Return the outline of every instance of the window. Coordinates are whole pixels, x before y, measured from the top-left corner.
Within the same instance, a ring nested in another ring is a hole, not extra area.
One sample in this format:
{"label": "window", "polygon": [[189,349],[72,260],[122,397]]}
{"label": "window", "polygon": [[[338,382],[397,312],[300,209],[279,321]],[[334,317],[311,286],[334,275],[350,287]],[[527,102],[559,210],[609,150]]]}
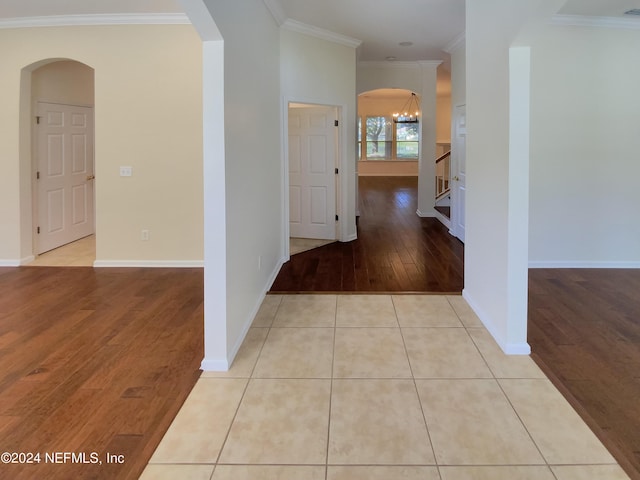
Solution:
{"label": "window", "polygon": [[419,144],[419,123],[396,123],[396,158],[404,160],[418,160]]}
{"label": "window", "polygon": [[393,123],[393,116],[367,116],[363,127],[362,119],[358,119],[358,138],[359,160],[417,160],[419,151],[419,123]]}
{"label": "window", "polygon": [[392,122],[391,117],[377,116],[368,116],[366,120],[366,160],[384,160],[392,158],[392,152],[393,132],[391,128]]}

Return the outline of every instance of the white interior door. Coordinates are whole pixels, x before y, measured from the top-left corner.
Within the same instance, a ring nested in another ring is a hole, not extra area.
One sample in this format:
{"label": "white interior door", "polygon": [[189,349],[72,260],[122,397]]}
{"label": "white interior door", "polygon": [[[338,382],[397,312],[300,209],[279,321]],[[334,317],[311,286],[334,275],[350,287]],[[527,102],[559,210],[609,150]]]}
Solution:
{"label": "white interior door", "polygon": [[93,108],[39,102],[37,114],[37,206],[36,253],[40,254],[94,233],[94,141]]}
{"label": "white interior door", "polygon": [[455,106],[454,115],[454,147],[452,161],[452,194],[451,198],[452,206],[452,224],[451,233],[463,242],[465,241],[465,208],[466,186],[466,105]]}
{"label": "white interior door", "polygon": [[331,107],[289,106],[289,153],[288,157],[289,169],[289,205],[290,235],[293,237],[336,240],[336,140],[335,109]]}

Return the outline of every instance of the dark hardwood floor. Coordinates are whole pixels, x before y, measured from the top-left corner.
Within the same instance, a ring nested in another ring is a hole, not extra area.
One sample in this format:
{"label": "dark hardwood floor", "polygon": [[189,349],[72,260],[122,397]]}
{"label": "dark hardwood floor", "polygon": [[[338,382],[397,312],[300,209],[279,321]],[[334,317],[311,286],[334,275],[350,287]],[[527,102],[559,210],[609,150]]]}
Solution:
{"label": "dark hardwood floor", "polygon": [[529,342],[532,348],[532,356],[612,453],[633,479],[640,479],[640,270],[578,269],[532,269],[529,273]]}
{"label": "dark hardwood floor", "polygon": [[359,177],[359,200],[358,239],[347,243],[338,242],[295,255],[283,266],[271,288],[271,292],[411,292],[460,293],[463,286],[463,244],[448,233],[448,229],[435,218],[421,218],[417,216],[417,177]]}
{"label": "dark hardwood floor", "polygon": [[[199,376],[199,364],[203,357],[203,269],[117,269],[24,267],[20,268],[0,268],[0,452],[40,452],[40,464],[0,464],[0,479],[137,479]],[[87,462],[92,461],[91,452],[96,452],[103,464],[58,463],[46,463],[45,452],[85,452]],[[124,456],[124,463],[106,463],[106,453]]]}

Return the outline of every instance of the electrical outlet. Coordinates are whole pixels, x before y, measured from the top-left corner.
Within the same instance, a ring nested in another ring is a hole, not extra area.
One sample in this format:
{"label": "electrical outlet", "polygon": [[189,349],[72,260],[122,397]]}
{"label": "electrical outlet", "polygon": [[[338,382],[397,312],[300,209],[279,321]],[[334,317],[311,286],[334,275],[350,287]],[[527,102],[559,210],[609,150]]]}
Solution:
{"label": "electrical outlet", "polygon": [[132,167],[130,166],[120,166],[120,176],[123,177],[128,177],[132,176]]}
{"label": "electrical outlet", "polygon": [[141,232],[141,240],[144,241],[148,241],[149,239],[149,230],[145,229],[144,228]]}

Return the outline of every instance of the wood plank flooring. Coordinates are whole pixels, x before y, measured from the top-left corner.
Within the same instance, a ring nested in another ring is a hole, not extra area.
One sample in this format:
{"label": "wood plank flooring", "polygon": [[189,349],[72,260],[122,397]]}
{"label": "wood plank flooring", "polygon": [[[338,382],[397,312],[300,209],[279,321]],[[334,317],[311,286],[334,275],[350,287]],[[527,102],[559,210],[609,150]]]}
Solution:
{"label": "wood plank flooring", "polygon": [[[137,479],[200,374],[199,365],[203,357],[203,269],[117,269],[23,267],[19,268],[0,268],[0,452],[41,452],[41,463],[26,465],[0,464],[0,479]],[[91,452],[96,452],[103,464],[45,463],[45,452],[84,452],[89,462]],[[106,464],[106,452],[124,456],[124,464]]]}
{"label": "wood plank flooring", "polygon": [[528,332],[533,358],[563,393],[616,458],[632,479],[640,479],[640,270],[578,269],[532,269],[529,273],[529,319]]}
{"label": "wood plank flooring", "polygon": [[347,243],[338,242],[295,255],[283,266],[271,288],[271,292],[413,292],[460,293],[463,286],[463,260],[464,246],[459,240],[449,234],[447,228],[434,218],[421,218],[417,216],[417,177],[359,177],[359,202],[358,239]]}

